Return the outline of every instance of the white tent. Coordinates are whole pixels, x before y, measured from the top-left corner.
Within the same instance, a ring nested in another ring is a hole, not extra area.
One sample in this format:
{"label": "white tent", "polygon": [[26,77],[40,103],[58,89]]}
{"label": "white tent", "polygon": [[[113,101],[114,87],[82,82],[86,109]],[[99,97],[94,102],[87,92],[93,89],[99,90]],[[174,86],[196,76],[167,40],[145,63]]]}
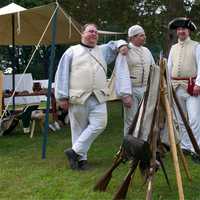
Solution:
{"label": "white tent", "polygon": [[12,3],[8,5],[1,8],[0,9],[0,15],[2,15],[14,13],[26,10],[27,9],[14,3]]}

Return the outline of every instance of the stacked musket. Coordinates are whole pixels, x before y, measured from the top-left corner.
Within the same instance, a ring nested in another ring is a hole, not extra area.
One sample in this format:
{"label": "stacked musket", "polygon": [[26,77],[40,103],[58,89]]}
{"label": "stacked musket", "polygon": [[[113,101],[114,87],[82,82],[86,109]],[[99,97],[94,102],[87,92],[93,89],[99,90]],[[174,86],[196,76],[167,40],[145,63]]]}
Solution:
{"label": "stacked musket", "polygon": [[97,183],[94,188],[94,190],[105,191],[108,184],[112,176],[112,172],[118,167],[121,162],[131,161],[130,169],[127,175],[124,180],[115,194],[114,199],[125,199],[131,179],[138,165],[146,180],[148,180],[150,174],[149,172],[150,168],[152,170],[153,165],[156,166],[156,164],[152,162],[153,155],[151,149],[150,141],[154,141],[151,137],[155,135],[150,133],[153,133],[154,126],[156,119],[156,115],[159,101],[160,81],[160,70],[158,66],[154,65],[155,66],[151,66],[148,80],[147,87],[144,97],[140,105],[133,122],[129,130],[128,135],[124,137],[120,150],[117,154],[113,164],[109,170],[105,174]]}
{"label": "stacked musket", "polygon": [[161,66],[151,66],[147,86],[146,92],[130,128],[127,136],[125,136],[119,151],[116,155],[112,165],[94,186],[94,191],[105,191],[112,177],[113,171],[122,163],[129,161],[131,162],[130,168],[127,174],[114,196],[113,200],[125,199],[132,177],[138,165],[147,185],[146,200],[152,199],[152,188],[154,175],[160,165],[165,175],[166,182],[170,187],[168,178],[164,166],[159,146],[161,144],[160,127],[160,106],[164,110],[166,114],[170,149],[171,151],[176,175],[179,199],[183,200],[184,196],[180,171],[177,153],[177,149],[178,151],[187,175],[190,181],[192,176],[190,176],[186,161],[179,145],[176,135],[176,129],[172,117],[174,113],[173,108],[175,104],[182,117],[192,143],[197,154],[200,154],[199,148],[191,129],[187,123],[186,119],[185,119],[174,92],[166,72],[166,61],[161,57],[159,65]]}

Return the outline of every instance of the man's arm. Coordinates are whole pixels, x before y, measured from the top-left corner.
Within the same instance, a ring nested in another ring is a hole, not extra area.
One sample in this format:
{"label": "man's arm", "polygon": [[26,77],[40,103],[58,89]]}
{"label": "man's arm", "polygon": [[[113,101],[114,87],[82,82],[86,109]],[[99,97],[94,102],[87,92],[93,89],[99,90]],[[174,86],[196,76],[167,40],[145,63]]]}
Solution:
{"label": "man's arm", "polygon": [[55,77],[55,96],[58,101],[59,104],[62,109],[67,110],[68,108],[69,89],[69,84],[70,68],[72,60],[73,52],[72,54],[72,49],[68,49],[63,55],[60,60],[58,66]]}
{"label": "man's arm", "polygon": [[115,88],[117,95],[121,98],[124,105],[124,106],[129,107],[131,107],[133,103],[132,96],[132,86],[131,82],[130,75],[126,58],[127,57],[120,54],[118,54],[115,64],[115,69],[116,77]]}
{"label": "man's arm", "polygon": [[193,92],[195,96],[196,96],[200,95],[200,44],[198,44],[196,48],[195,54],[196,58],[197,68],[197,76]]}
{"label": "man's arm", "polygon": [[101,48],[103,56],[107,64],[111,64],[109,63],[113,62],[117,55],[119,49],[125,45],[127,45],[127,42],[124,40],[119,40],[117,41],[111,41],[106,44],[100,45],[99,47]]}

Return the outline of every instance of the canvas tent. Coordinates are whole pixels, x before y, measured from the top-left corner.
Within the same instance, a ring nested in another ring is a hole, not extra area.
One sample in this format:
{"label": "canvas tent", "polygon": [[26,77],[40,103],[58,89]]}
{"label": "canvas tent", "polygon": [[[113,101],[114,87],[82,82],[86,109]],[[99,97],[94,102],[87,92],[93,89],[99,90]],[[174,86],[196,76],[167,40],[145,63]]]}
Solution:
{"label": "canvas tent", "polygon": [[[15,45],[37,45],[46,27],[49,23],[51,21],[52,17],[55,13],[55,9],[57,8],[56,40],[55,43],[58,44],[63,44],[79,42],[80,40],[80,31],[81,25],[73,19],[68,15],[66,13],[57,3],[51,3],[51,4],[20,11],[19,10],[18,6],[11,11],[11,9],[8,14],[4,13],[6,12],[0,13],[0,45],[12,45],[13,36],[12,35],[12,16],[14,13],[14,19],[15,23],[14,25]],[[42,45],[51,45],[52,38],[51,33],[51,28],[49,25],[44,36],[40,43]]]}

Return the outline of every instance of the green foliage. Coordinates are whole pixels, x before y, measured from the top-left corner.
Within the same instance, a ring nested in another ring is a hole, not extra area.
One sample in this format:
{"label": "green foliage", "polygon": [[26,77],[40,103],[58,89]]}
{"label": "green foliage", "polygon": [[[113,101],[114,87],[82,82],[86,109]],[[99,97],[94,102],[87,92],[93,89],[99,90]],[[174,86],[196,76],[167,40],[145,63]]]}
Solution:
{"label": "green foliage", "polygon": [[[92,188],[96,182],[111,165],[113,157],[118,150],[123,136],[122,108],[120,102],[111,102],[108,106],[109,110],[108,125],[103,134],[101,134],[93,144],[89,152],[89,162],[92,170],[84,172],[78,172],[70,170],[65,156],[63,152],[65,148],[70,147],[71,143],[70,132],[69,127],[60,131],[54,133],[50,132],[48,137],[47,152],[47,158],[44,160],[41,159],[42,134],[39,128],[31,140],[27,135],[23,134],[20,127],[13,136],[0,137],[0,161],[1,165],[0,170],[0,199],[4,200],[8,199],[12,200],[23,200],[27,199],[34,200],[58,199],[67,200],[110,200],[119,186],[128,170],[129,163],[122,164],[114,171],[112,179],[108,186],[107,192],[93,192]],[[178,199],[178,193],[173,163],[170,155],[168,153],[164,160],[165,166],[169,177],[172,190],[169,189],[164,178],[163,172],[160,169],[155,176],[153,188],[153,200],[167,200]],[[199,182],[200,178],[199,165],[193,163],[188,156],[189,167],[193,180],[190,184],[180,163],[183,181],[185,199],[196,200],[200,199]],[[143,183],[140,173],[137,171],[134,177],[128,192],[127,200],[135,199],[140,200],[145,198],[146,186],[142,187]]]}

